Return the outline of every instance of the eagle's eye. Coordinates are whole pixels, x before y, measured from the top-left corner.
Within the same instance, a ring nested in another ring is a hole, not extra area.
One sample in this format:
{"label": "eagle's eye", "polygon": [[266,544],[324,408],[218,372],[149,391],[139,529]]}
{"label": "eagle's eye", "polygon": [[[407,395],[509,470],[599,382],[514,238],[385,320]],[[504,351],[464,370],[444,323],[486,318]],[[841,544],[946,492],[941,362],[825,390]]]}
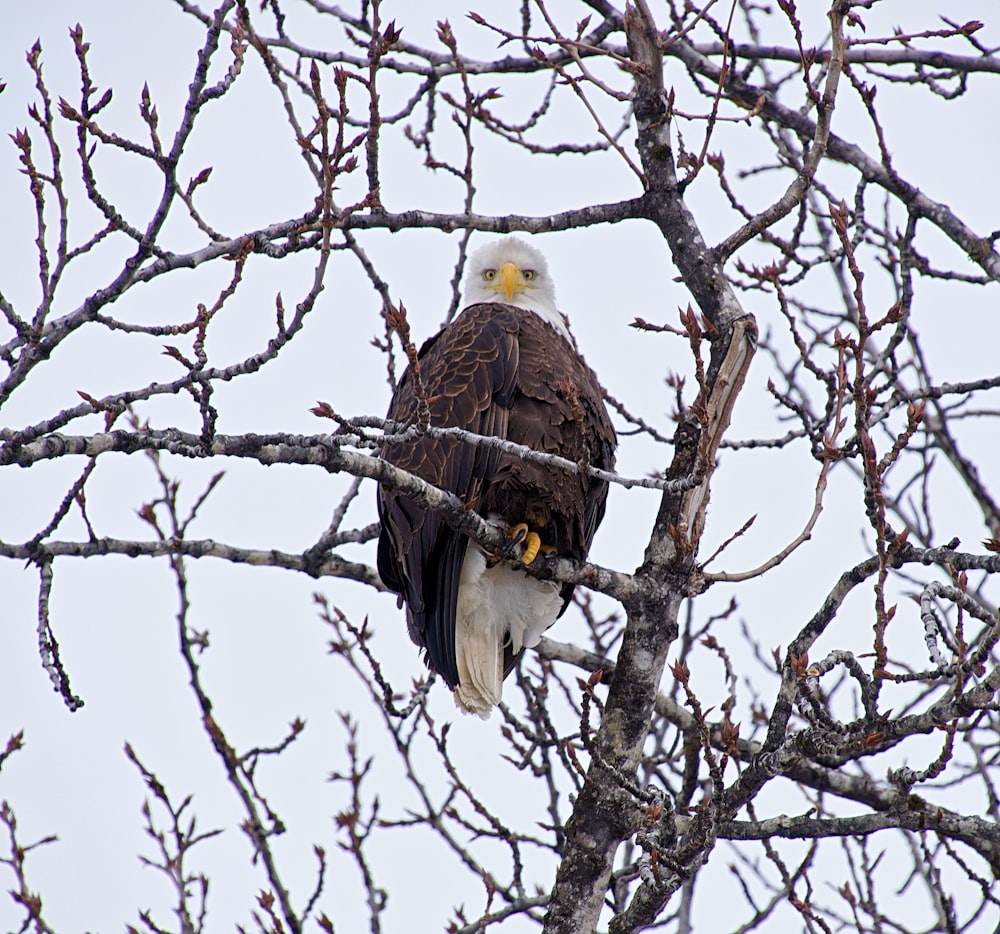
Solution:
{"label": "eagle's eye", "polygon": [[536,271],[529,269],[525,269],[522,274],[525,282],[530,282],[534,280],[536,276]]}
{"label": "eagle's eye", "polygon": [[485,281],[489,282],[493,281],[496,277],[496,269],[488,269],[483,272],[483,277]]}

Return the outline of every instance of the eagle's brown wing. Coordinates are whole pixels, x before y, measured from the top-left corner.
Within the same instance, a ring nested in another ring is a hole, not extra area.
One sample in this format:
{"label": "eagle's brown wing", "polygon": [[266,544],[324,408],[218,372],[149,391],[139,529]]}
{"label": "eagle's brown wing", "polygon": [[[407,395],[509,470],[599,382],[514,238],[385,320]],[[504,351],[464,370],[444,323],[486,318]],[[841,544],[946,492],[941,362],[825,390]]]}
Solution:
{"label": "eagle's brown wing", "polygon": [[[616,435],[604,404],[600,384],[579,353],[537,315],[517,310],[521,318],[518,336],[520,364],[516,379],[517,389],[509,420],[507,438],[536,451],[557,454],[569,460],[609,470],[613,469]],[[501,455],[483,497],[480,512],[500,512],[511,522],[527,521],[538,526],[543,543],[553,546],[559,555],[584,560],[603,515],[609,484],[581,473],[573,473],[510,455]],[[563,591],[567,601],[573,588]]]}
{"label": "eagle's brown wing", "polygon": [[[458,426],[479,434],[498,437],[608,469],[612,468],[615,437],[595,376],[565,339],[535,314],[506,304],[472,305],[420,349],[420,377],[430,405],[432,426]],[[510,524],[527,521],[563,556],[584,558],[604,511],[608,484],[458,441],[424,436],[415,440],[386,445],[381,454],[386,460],[459,497],[482,515],[499,514]],[[455,616],[459,579],[469,539],[451,529],[437,513],[425,511],[409,498],[379,488],[378,501],[382,527],[378,550],[378,570],[385,584],[406,601],[411,639],[426,649],[428,662],[454,688],[458,679],[455,655]],[[414,376],[408,368],[397,388],[387,417],[403,423],[415,418],[417,405]],[[574,587],[566,584],[561,591],[566,606]],[[505,674],[517,659],[507,651]]]}
{"label": "eagle's brown wing", "polygon": [[[454,646],[455,614],[459,578],[469,538],[452,530],[437,512],[423,510],[409,498],[379,489],[378,501],[382,527],[378,550],[378,569],[384,583],[406,601],[411,639],[426,650],[430,665],[454,688],[458,679]],[[420,378],[429,401],[431,424],[437,427],[461,427],[480,434],[505,437],[518,367],[517,317],[502,310],[505,306],[479,305],[468,309],[420,349]],[[496,452],[450,439],[423,437],[412,441],[386,445],[380,456],[440,488],[451,491],[475,508],[485,480],[495,471]],[[390,419],[404,424],[415,418],[418,405],[413,374],[408,367],[398,385],[387,415]]]}

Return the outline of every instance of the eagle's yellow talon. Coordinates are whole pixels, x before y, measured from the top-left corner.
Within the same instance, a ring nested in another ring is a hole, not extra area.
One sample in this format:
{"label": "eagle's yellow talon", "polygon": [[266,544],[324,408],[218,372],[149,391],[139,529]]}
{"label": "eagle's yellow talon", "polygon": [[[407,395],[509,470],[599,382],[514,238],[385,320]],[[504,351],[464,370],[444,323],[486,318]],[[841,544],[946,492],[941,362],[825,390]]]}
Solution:
{"label": "eagle's yellow talon", "polygon": [[521,560],[524,565],[530,565],[536,558],[542,546],[539,535],[536,532],[528,531],[524,538],[524,549]]}

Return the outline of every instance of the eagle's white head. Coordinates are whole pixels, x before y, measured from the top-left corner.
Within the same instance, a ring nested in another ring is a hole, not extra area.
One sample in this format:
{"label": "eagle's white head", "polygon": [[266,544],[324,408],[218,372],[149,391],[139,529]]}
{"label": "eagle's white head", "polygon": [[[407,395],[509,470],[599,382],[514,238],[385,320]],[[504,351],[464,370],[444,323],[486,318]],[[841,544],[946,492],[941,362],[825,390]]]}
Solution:
{"label": "eagle's white head", "polygon": [[508,236],[483,246],[472,254],[467,270],[465,293],[465,305],[492,302],[500,302],[533,311],[549,323],[561,334],[569,340],[569,334],[563,318],[556,307],[555,290],[544,255],[535,247],[516,237]]}

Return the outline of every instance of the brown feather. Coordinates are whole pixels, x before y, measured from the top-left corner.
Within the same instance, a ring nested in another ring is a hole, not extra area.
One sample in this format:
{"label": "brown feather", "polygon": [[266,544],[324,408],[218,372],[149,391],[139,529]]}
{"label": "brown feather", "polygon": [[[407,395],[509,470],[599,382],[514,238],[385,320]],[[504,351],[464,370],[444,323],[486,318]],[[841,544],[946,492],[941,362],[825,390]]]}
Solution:
{"label": "brown feather", "polygon": [[[430,403],[432,426],[456,426],[606,469],[613,468],[616,437],[595,375],[567,340],[533,312],[501,303],[471,305],[419,351],[421,379]],[[540,533],[543,544],[554,546],[558,555],[583,560],[606,508],[607,483],[455,440],[426,437],[385,446],[380,455],[391,463],[459,496],[482,515],[499,514],[510,525],[526,521]],[[427,651],[427,663],[454,688],[458,679],[455,657],[455,611],[460,573],[469,539],[451,529],[438,514],[422,510],[411,499],[379,488],[378,503],[382,523],[377,566],[384,582],[406,601],[410,637]],[[397,388],[387,417],[403,424],[416,416],[417,401],[412,373],[407,369]],[[567,583],[561,590],[564,610],[575,588]],[[517,660],[508,647],[504,668],[505,676]]]}

